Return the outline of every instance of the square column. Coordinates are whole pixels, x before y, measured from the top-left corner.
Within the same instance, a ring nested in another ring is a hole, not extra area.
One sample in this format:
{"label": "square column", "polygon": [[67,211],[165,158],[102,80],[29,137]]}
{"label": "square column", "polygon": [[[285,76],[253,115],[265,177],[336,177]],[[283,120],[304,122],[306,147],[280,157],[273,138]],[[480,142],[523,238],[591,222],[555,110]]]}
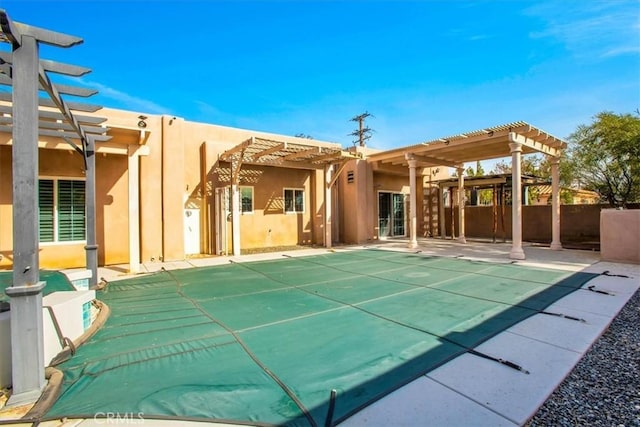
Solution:
{"label": "square column", "polygon": [[446,236],[446,231],[445,208],[445,189],[440,183],[439,188],[439,203],[438,210],[439,208],[438,220],[440,227],[440,238],[445,240]]}
{"label": "square column", "polygon": [[39,60],[37,40],[33,37],[22,35],[19,47],[14,46],[13,55],[13,130],[12,161],[13,215],[13,269],[12,286],[4,290],[10,299],[12,374],[13,393],[7,405],[20,405],[34,402],[38,399],[45,383],[44,370],[44,347],[42,309],[42,290],[46,284],[39,281],[39,229],[38,206],[38,112]]}
{"label": "square column", "polygon": [[560,236],[560,210],[559,187],[559,158],[555,157],[550,160],[551,166],[552,188],[552,241],[550,247],[553,250],[561,250],[562,246]]}
{"label": "square column", "polygon": [[129,272],[136,274],[140,272],[140,221],[139,192],[139,146],[130,145],[128,148],[128,201],[129,209],[128,213],[129,233]]}
{"label": "square column", "polygon": [[464,167],[457,167],[458,179],[458,197],[459,213],[458,217],[459,225],[459,235],[457,240],[461,243],[466,243],[465,234],[465,200],[464,177]]}
{"label": "square column", "polygon": [[324,215],[324,245],[327,249],[332,247],[332,195],[333,169],[333,165],[329,164],[325,166],[325,183],[324,206],[325,210]]}
{"label": "square column", "polygon": [[231,207],[232,229],[232,240],[233,256],[241,256],[240,239],[240,220],[239,197],[239,186],[235,182],[231,184]]}
{"label": "square column", "polygon": [[416,186],[416,169],[417,163],[412,154],[406,154],[405,157],[408,161],[409,169],[410,191],[410,237],[409,248],[418,248],[417,239],[417,208],[416,195],[417,191]]}
{"label": "square column", "polygon": [[89,289],[95,289],[98,283],[98,251],[96,227],[96,172],[95,141],[89,137],[86,142],[85,157],[86,170],[85,173],[85,197],[86,219],[86,240],[85,251],[86,269],[92,272],[89,280]]}
{"label": "square column", "polygon": [[512,141],[509,145],[512,156],[512,248],[510,254],[510,258],[520,260],[525,259],[525,254],[522,248],[522,206],[521,164],[522,144],[516,141],[516,134],[512,132],[509,135],[509,140]]}

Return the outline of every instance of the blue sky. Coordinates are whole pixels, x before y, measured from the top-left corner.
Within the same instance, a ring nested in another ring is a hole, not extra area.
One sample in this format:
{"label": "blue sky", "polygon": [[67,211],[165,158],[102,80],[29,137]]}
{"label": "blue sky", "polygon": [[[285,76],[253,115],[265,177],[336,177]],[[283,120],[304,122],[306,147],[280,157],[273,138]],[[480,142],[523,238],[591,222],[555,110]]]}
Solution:
{"label": "blue sky", "polygon": [[628,114],[640,108],[640,4],[639,0],[467,1],[135,1],[62,1],[0,0],[0,6],[16,21],[82,37],[84,44],[68,49],[41,47],[41,57],[90,67],[94,71],[81,79],[81,85],[98,88],[101,94],[90,99],[105,106],[156,114],[171,114],[189,120],[291,135],[302,133],[350,147],[356,125],[348,119],[366,111],[374,115],[366,123],[375,131],[368,145],[378,148],[397,147],[522,119],[563,139],[602,110]]}

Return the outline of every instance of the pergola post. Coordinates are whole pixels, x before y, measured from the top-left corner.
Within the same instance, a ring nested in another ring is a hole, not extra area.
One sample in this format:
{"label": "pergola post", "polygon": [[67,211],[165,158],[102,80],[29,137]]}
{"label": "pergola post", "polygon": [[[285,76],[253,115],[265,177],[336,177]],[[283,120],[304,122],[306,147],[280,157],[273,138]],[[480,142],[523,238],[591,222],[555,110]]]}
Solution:
{"label": "pergola post", "polygon": [[129,272],[135,274],[140,272],[140,218],[139,214],[140,210],[139,203],[139,146],[130,145],[128,148],[128,198],[129,208],[128,213],[129,233]]}
{"label": "pergola post", "polygon": [[509,145],[512,156],[512,248],[510,252],[510,258],[521,260],[526,258],[522,247],[522,209],[521,202],[522,194],[521,190],[522,186],[521,181],[521,164],[522,144],[516,141],[516,133],[510,132],[509,137],[510,142]]}
{"label": "pergola post", "polygon": [[240,239],[240,220],[239,197],[239,187],[235,179],[231,184],[231,202],[232,234],[232,238],[233,256],[241,256]]}
{"label": "pergola post", "polygon": [[96,233],[96,187],[95,142],[92,137],[88,137],[85,152],[86,171],[85,172],[85,196],[86,218],[86,244],[84,248],[86,257],[86,268],[91,271],[91,276],[89,279],[89,289],[95,289],[98,283],[98,249]]}
{"label": "pergola post", "polygon": [[553,250],[561,250],[562,248],[560,233],[560,220],[559,175],[559,158],[553,157],[550,162],[551,164],[552,190],[552,241],[550,247]]}
{"label": "pergola post", "polygon": [[13,284],[4,291],[10,298],[12,374],[12,383],[13,391],[7,405],[20,405],[33,402],[37,400],[45,384],[44,369],[44,350],[42,304],[42,290],[46,284],[39,281],[39,230],[38,207],[38,90],[39,60],[37,40],[31,36],[22,36],[18,47],[14,46],[13,55],[13,137],[12,153],[13,227]]}
{"label": "pergola post", "polygon": [[461,166],[456,168],[458,175],[458,197],[459,213],[458,217],[459,227],[459,232],[458,241],[461,243],[466,243],[465,232],[465,216],[464,218],[465,200],[464,175],[464,168]]}
{"label": "pergola post", "polygon": [[441,183],[438,187],[439,187],[439,209],[438,220],[440,227],[440,238],[445,240],[446,236],[446,229],[445,206],[445,195],[444,188]]}
{"label": "pergola post", "polygon": [[332,247],[332,202],[333,164],[327,164],[324,171],[325,177],[325,183],[324,206],[325,210],[324,217],[324,245],[327,249]]}
{"label": "pergola post", "polygon": [[417,162],[411,154],[407,154],[406,158],[408,162],[409,169],[410,191],[410,237],[409,248],[418,248],[417,239],[417,204],[416,199],[417,195],[416,182],[416,170]]}

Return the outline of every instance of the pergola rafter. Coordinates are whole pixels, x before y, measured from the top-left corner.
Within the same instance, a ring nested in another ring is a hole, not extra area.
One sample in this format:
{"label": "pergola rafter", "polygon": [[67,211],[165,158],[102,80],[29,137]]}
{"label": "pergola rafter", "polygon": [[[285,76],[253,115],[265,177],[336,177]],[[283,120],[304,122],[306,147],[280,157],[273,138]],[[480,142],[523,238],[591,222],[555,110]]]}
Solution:
{"label": "pergola rafter", "polygon": [[337,144],[322,143],[279,141],[256,137],[252,137],[222,153],[219,157],[219,161],[230,162],[238,162],[245,164],[310,169],[320,169],[329,164],[337,163],[344,159],[359,158],[356,154],[344,150]]}

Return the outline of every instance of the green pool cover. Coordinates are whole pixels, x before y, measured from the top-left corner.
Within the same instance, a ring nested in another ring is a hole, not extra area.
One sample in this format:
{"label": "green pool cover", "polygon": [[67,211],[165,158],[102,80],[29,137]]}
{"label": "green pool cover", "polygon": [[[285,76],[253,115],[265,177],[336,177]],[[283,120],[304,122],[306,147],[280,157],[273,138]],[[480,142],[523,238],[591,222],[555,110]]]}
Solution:
{"label": "green pool cover", "polygon": [[[215,420],[256,425],[323,425],[340,422],[367,405],[459,355],[469,351],[487,339],[549,306],[555,301],[579,288],[595,275],[481,262],[378,250],[363,250],[311,256],[172,271],[112,283],[97,296],[111,307],[112,313],[105,326],[69,360],[58,367],[64,371],[63,392],[46,417],[77,416],[92,417],[97,413],[141,414],[145,417]],[[332,404],[330,390],[338,392]]]}
{"label": "green pool cover", "polygon": [[[73,291],[75,289],[64,274],[54,271],[41,270],[40,273],[40,280],[46,282],[46,286],[43,290],[44,295],[59,291]],[[9,301],[9,297],[5,293],[6,288],[11,286],[13,281],[13,271],[0,271],[0,301]]]}

